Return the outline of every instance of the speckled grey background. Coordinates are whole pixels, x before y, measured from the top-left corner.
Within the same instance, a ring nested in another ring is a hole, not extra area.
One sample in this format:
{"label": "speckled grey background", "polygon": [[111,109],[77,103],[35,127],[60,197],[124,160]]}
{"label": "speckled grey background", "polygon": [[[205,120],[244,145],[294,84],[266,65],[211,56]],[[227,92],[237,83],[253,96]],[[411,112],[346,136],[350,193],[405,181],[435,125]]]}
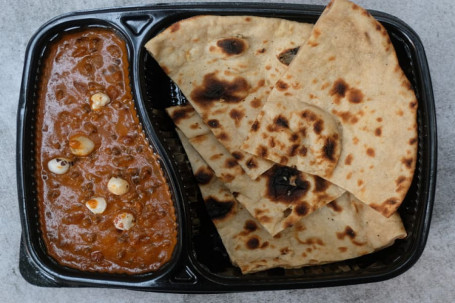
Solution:
{"label": "speckled grey background", "polygon": [[[30,285],[21,276],[18,269],[19,243],[21,231],[18,208],[15,171],[16,113],[26,44],[38,27],[51,18],[63,13],[77,10],[127,5],[150,4],[146,2],[97,0],[84,1],[54,0],[39,1],[27,0],[10,1],[0,0],[0,152],[0,302],[132,302],[142,301],[157,302],[282,302],[409,302],[455,302],[455,231],[454,227],[455,215],[455,181],[455,129],[454,125],[455,103],[455,39],[454,2],[450,0],[437,0],[433,1],[417,0],[391,1],[357,0],[358,4],[368,8],[383,11],[396,16],[408,23],[420,36],[425,47],[432,75],[437,112],[439,149],[438,184],[431,228],[426,248],[421,258],[410,270],[396,278],[383,282],[353,286],[316,289],[209,295],[188,295],[151,293],[121,290],[85,288],[41,288]],[[326,4],[326,0],[302,0],[305,4]],[[298,1],[275,1],[273,2],[298,2]]]}

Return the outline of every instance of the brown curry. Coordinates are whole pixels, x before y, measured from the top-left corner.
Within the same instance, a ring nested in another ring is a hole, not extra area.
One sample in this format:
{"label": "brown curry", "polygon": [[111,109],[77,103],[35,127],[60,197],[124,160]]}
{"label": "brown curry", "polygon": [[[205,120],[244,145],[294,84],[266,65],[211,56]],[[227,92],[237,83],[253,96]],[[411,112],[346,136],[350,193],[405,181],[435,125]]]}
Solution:
{"label": "brown curry", "polygon": [[129,81],[126,43],[113,32],[105,29],[89,29],[65,34],[50,46],[42,65],[42,75],[38,91],[36,137],[36,171],[41,229],[48,253],[61,264],[81,270],[132,274],[154,271],[170,260],[177,240],[177,230],[176,217],[168,186],[161,170],[158,157],[147,142],[136,114]]}

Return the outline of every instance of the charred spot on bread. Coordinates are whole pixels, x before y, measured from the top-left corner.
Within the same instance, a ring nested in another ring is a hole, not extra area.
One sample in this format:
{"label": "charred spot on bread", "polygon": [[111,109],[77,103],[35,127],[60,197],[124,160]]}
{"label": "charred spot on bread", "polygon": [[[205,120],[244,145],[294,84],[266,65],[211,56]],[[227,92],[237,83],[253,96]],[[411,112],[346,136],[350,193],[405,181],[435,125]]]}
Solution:
{"label": "charred spot on bread", "polygon": [[347,247],[338,247],[338,250],[341,252],[346,252],[347,251]]}
{"label": "charred spot on bread", "polygon": [[399,176],[395,181],[397,186],[395,190],[395,192],[400,192],[404,190],[407,190],[407,182],[405,181],[409,180],[404,176]]}
{"label": "charred spot on bread", "polygon": [[299,144],[293,144],[293,145],[289,147],[288,151],[288,155],[292,157],[293,157],[297,154],[299,146]]}
{"label": "charred spot on bread", "polygon": [[289,159],[288,157],[284,156],[282,156],[279,161],[280,164],[282,165],[286,165],[288,163]]}
{"label": "charred spot on bread", "polygon": [[250,104],[253,108],[257,108],[261,107],[262,103],[260,99],[254,98],[250,103]]}
{"label": "charred spot on bread", "polygon": [[218,120],[216,119],[212,119],[207,122],[207,123],[209,127],[214,128],[218,128],[219,126],[220,125]]}
{"label": "charred spot on bread", "polygon": [[237,55],[243,53],[246,48],[246,43],[242,40],[238,38],[225,38],[227,39],[218,40],[217,42],[217,46],[220,47],[223,52],[228,55]]}
{"label": "charred spot on bread", "polygon": [[410,81],[405,78],[402,82],[401,85],[403,87],[407,89],[408,90],[412,90],[412,86],[410,82]]}
{"label": "charred spot on bread", "polygon": [[332,113],[342,119],[344,123],[347,123],[354,124],[358,122],[358,118],[355,115],[348,111],[342,111],[332,110]]}
{"label": "charred spot on bread", "polygon": [[297,169],[289,167],[277,165],[275,165],[265,173],[267,180],[266,191],[266,195],[271,200],[276,202],[291,203],[301,198],[306,195],[310,187],[310,183],[302,178],[301,173]]}
{"label": "charred spot on bread", "polygon": [[283,218],[287,218],[292,212],[292,209],[290,207],[286,208],[283,212]]}
{"label": "charred spot on bread", "polygon": [[269,216],[265,215],[263,215],[258,217],[257,216],[258,221],[262,224],[271,223],[273,220],[273,218]]}
{"label": "charred spot on bread", "polygon": [[383,202],[383,204],[388,205],[392,205],[392,206],[398,203],[397,199],[393,198],[390,198]]}
{"label": "charred spot on bread", "polygon": [[308,203],[304,202],[300,203],[294,208],[294,209],[296,213],[300,216],[304,216],[309,213],[310,209]]}
{"label": "charred spot on bread", "polygon": [[287,119],[283,116],[281,115],[279,115],[275,117],[272,124],[267,125],[267,131],[271,132],[275,132],[280,130],[281,129],[285,128],[289,128],[289,123]]}
{"label": "charred spot on bread", "polygon": [[280,91],[284,91],[288,89],[289,85],[285,82],[281,80],[278,80],[276,84],[276,88]]}
{"label": "charred spot on bread", "polygon": [[342,208],[336,201],[337,200],[333,201],[327,204],[327,206],[333,210],[333,211],[338,212],[342,212],[343,209]]}
{"label": "charred spot on bread", "polygon": [[375,157],[375,150],[372,148],[367,148],[366,152],[368,156],[373,157]]}
{"label": "charred spot on bread", "polygon": [[200,106],[206,108],[210,107],[213,102],[220,101],[231,103],[237,103],[244,99],[248,93],[249,85],[245,79],[239,76],[230,81],[217,78],[216,72],[205,74],[202,84],[191,91],[190,97]]}
{"label": "charred spot on bread", "polygon": [[315,186],[315,192],[322,192],[326,190],[329,187],[330,183],[324,179],[318,176],[314,175],[313,175]]}
{"label": "charred spot on bread", "polygon": [[257,168],[257,164],[258,165],[256,160],[254,158],[250,158],[246,163],[246,166],[250,169],[252,169]]}
{"label": "charred spot on bread", "polygon": [[283,116],[281,114],[274,119],[274,124],[279,127],[288,128],[289,128],[289,123],[287,119]]}
{"label": "charred spot on bread", "polygon": [[310,110],[306,109],[308,110],[305,110],[300,114],[302,118],[308,121],[312,122],[316,121],[317,117],[315,113]]}
{"label": "charred spot on bread", "polygon": [[213,220],[219,220],[224,218],[230,213],[232,209],[235,204],[235,202],[231,200],[225,201],[220,201],[215,198],[215,197],[210,196],[205,200],[205,204],[209,217]]}
{"label": "charred spot on bread", "polygon": [[226,174],[222,174],[222,176],[220,178],[222,181],[228,183],[235,179],[235,176],[231,174],[227,173]]}
{"label": "charred spot on bread", "polygon": [[207,167],[202,167],[198,169],[194,175],[196,179],[197,183],[202,185],[207,184],[211,181],[214,175],[213,171]]}
{"label": "charred spot on bread", "polygon": [[274,138],[272,136],[270,139],[269,137],[268,145],[273,148],[276,146],[276,143]]}
{"label": "charred spot on bread", "polygon": [[228,158],[230,159],[226,159],[225,163],[225,167],[227,168],[231,168],[237,166],[235,165],[239,165],[238,164],[235,158]]}
{"label": "charred spot on bread", "polygon": [[247,248],[251,249],[255,249],[258,248],[260,243],[258,238],[256,237],[252,237],[248,239],[246,243]]}
{"label": "charred spot on bread", "polygon": [[307,148],[305,146],[301,146],[301,147],[298,152],[299,152],[299,155],[304,156],[308,155],[307,154]]}
{"label": "charred spot on bread", "polygon": [[340,104],[340,100],[346,96],[348,101],[355,104],[361,103],[363,100],[364,96],[361,90],[358,89],[353,87],[351,89],[350,87],[341,77],[334,82],[330,91],[330,95],[334,97],[334,103],[339,104]]}
{"label": "charred spot on bread", "polygon": [[323,157],[333,162],[335,159],[336,142],[331,138],[326,138],[323,148]]}
{"label": "charred spot on bread", "polygon": [[331,96],[335,96],[341,98],[345,97],[346,92],[349,86],[348,85],[343,79],[339,78],[334,82],[331,90],[330,91]]}
{"label": "charred spot on bread", "polygon": [[267,147],[263,145],[259,145],[257,149],[256,150],[256,154],[262,158],[266,158],[268,153],[268,151]]}
{"label": "charred spot on bread", "polygon": [[352,154],[348,154],[345,160],[345,165],[351,165],[353,159],[353,155]]}
{"label": "charred spot on bread", "polygon": [[229,136],[224,132],[222,132],[215,137],[221,141],[225,141],[229,140]]}
{"label": "charred spot on bread", "polygon": [[262,54],[266,52],[266,49],[264,48],[257,50],[256,54],[257,53],[258,54]]}
{"label": "charred spot on bread", "polygon": [[285,247],[281,249],[280,250],[281,255],[285,255],[289,253],[290,251],[291,250],[287,247]]}
{"label": "charred spot on bread", "polygon": [[245,113],[244,112],[237,109],[232,109],[229,113],[230,117],[234,120],[235,120],[236,125],[238,125],[238,123],[245,115]]}
{"label": "charred spot on bread", "polygon": [[343,240],[346,236],[350,238],[350,239],[354,239],[356,237],[356,233],[355,232],[350,226],[346,226],[344,231],[342,232],[337,232],[336,234],[338,239]]}
{"label": "charred spot on bread", "polygon": [[249,232],[253,232],[253,231],[257,230],[258,227],[256,223],[252,220],[247,220],[244,225],[244,229]]}
{"label": "charred spot on bread", "polygon": [[298,242],[305,245],[316,245],[324,246],[325,244],[322,240],[322,239],[315,237],[310,237],[303,240],[297,238]]}
{"label": "charred spot on bread", "polygon": [[347,98],[349,102],[357,104],[363,101],[363,94],[360,90],[355,88],[350,88],[347,94]]}
{"label": "charred spot on bread", "polygon": [[252,131],[256,132],[259,128],[259,123],[257,119],[252,125],[251,128]]}
{"label": "charred spot on bread", "polygon": [[232,155],[236,160],[240,160],[243,159],[244,156],[241,152],[235,151],[232,153]]}
{"label": "charred spot on bread", "polygon": [[324,128],[324,121],[321,119],[317,120],[313,125],[313,129],[316,134],[320,134]]}
{"label": "charred spot on bread", "polygon": [[190,114],[194,112],[193,108],[189,106],[183,106],[183,107],[178,109],[173,112],[172,111],[171,117],[175,124],[179,124],[181,120],[183,120],[187,119],[190,115]]}

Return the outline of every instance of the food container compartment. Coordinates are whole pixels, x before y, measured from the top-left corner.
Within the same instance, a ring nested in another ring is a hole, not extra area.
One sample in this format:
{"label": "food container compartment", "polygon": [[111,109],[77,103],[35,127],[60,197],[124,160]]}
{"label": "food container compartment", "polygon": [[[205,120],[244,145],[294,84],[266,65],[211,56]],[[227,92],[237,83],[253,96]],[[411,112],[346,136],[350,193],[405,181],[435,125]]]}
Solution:
{"label": "food container compartment", "polygon": [[[30,44],[29,55],[24,72],[24,82],[28,82],[23,88],[24,98],[20,102],[18,135],[22,136],[17,145],[19,193],[22,199],[21,210],[23,229],[23,242],[25,246],[25,251],[39,269],[42,274],[48,277],[57,284],[78,283],[98,285],[104,285],[104,283],[140,286],[148,285],[173,269],[181,256],[182,243],[182,217],[179,206],[181,204],[178,186],[173,181],[174,172],[165,158],[160,160],[163,173],[168,182],[176,213],[178,234],[177,242],[171,260],[155,272],[135,275],[98,273],[94,272],[83,272],[60,265],[46,253],[46,248],[41,235],[35,177],[35,130],[36,121],[35,112],[38,86],[41,78],[41,64],[49,46],[65,33],[90,28],[104,28],[111,29],[126,42],[129,63],[131,62],[134,47],[125,30],[106,19],[93,19],[81,18],[76,20],[65,20],[54,22],[45,30],[41,30]],[[139,116],[148,140],[157,152],[160,148],[155,145],[154,137],[149,131],[143,117]],[[140,107],[136,91],[131,87],[136,109]],[[131,65],[129,64],[129,75],[131,83],[135,82]]]}
{"label": "food container compartment", "polygon": [[[231,3],[197,3],[123,8],[74,13],[52,20],[40,29],[32,39],[27,50],[18,115],[17,165],[19,200],[23,233],[20,261],[21,274],[31,283],[43,286],[94,286],[132,288],[150,291],[189,292],[220,292],[319,287],[363,283],[384,280],[403,273],[417,261],[423,251],[429,231],[436,179],[436,127],[434,103],[430,75],[422,43],[416,33],[400,20],[385,13],[371,11],[372,15],[384,25],[396,50],[400,64],[413,86],[419,103],[418,116],[418,158],[413,182],[399,211],[408,234],[406,238],[381,251],[358,258],[330,264],[292,269],[276,269],[245,275],[232,265],[218,235],[205,210],[201,196],[185,154],[172,124],[163,108],[187,102],[176,86],[164,73],[144,48],[145,42],[174,22],[199,14],[238,15],[252,15],[284,18],[297,21],[314,23],[323,10],[322,6],[289,4]],[[168,180],[174,200],[179,229],[179,241],[175,249],[173,259],[157,272],[135,276],[102,274],[81,272],[60,266],[48,257],[40,236],[36,206],[36,196],[33,172],[34,95],[36,82],[39,77],[39,63],[48,41],[63,31],[81,27],[98,26],[113,28],[127,43],[128,48],[131,84],[138,114],[151,144],[161,156],[163,170]]]}

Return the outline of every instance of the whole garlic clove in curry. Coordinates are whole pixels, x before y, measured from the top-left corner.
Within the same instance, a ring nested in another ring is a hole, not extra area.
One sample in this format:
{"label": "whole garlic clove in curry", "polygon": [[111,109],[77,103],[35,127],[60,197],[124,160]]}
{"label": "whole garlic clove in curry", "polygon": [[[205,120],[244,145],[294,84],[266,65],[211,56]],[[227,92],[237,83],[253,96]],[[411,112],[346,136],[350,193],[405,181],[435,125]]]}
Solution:
{"label": "whole garlic clove in curry", "polygon": [[71,152],[72,153],[77,156],[86,156],[90,154],[94,149],[95,145],[93,141],[87,137],[83,135],[76,135],[71,137],[69,141],[69,145]]}
{"label": "whole garlic clove in curry", "polygon": [[109,96],[107,94],[103,93],[94,93],[96,94],[92,95],[90,99],[91,107],[92,110],[98,110],[105,106],[106,105],[111,101]]}
{"label": "whole garlic clove in curry", "polygon": [[100,197],[93,197],[85,203],[86,207],[93,213],[96,214],[100,214],[104,212],[107,206],[106,200],[104,198]]}
{"label": "whole garlic clove in curry", "polygon": [[120,230],[128,230],[135,225],[135,219],[133,215],[129,213],[125,212],[118,214],[114,219],[114,221],[113,221],[116,228]]}
{"label": "whole garlic clove in curry", "polygon": [[108,182],[108,190],[112,193],[116,195],[122,195],[128,192],[129,190],[129,183],[125,180],[121,178],[117,177],[112,177]]}
{"label": "whole garlic clove in curry", "polygon": [[54,158],[48,162],[48,168],[52,173],[59,174],[63,174],[67,173],[72,163],[71,160],[70,160],[66,158]]}

